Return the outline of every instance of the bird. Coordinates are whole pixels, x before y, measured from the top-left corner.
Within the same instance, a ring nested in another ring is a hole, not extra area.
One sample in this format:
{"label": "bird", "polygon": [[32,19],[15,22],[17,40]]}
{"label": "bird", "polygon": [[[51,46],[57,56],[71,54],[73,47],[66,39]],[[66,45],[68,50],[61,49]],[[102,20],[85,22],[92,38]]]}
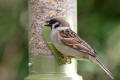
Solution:
{"label": "bird", "polygon": [[60,53],[64,55],[62,57],[66,59],[69,58],[84,59],[85,59],[92,62],[93,63],[97,65],[102,69],[103,69],[104,72],[113,80],[114,78],[112,74],[100,61],[96,55],[96,53],[94,49],[85,41],[80,37],[73,31],[72,30],[70,27],[71,27],[69,23],[65,20],[61,18],[53,18],[51,19],[46,21],[45,27],[46,26],[47,26],[51,28],[50,38],[52,43],[59,52],[62,52]]}

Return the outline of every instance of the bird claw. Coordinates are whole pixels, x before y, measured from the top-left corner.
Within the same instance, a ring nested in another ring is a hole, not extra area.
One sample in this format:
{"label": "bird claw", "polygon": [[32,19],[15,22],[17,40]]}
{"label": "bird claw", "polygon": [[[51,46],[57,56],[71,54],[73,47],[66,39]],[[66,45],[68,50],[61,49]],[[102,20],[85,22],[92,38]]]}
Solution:
{"label": "bird claw", "polygon": [[66,63],[71,64],[73,62],[70,60],[74,57],[70,56],[63,56],[63,55],[59,57],[59,59],[63,59],[64,60],[63,64],[68,64]]}

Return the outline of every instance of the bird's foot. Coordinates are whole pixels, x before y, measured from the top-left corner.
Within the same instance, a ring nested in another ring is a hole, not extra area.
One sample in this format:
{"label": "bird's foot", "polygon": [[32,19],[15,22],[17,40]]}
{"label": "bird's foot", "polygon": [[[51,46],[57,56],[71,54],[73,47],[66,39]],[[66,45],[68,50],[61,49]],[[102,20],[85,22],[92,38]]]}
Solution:
{"label": "bird's foot", "polygon": [[67,60],[68,64],[71,64],[72,62],[72,58],[75,58],[72,56],[67,56]]}
{"label": "bird's foot", "polygon": [[63,59],[64,60],[63,63],[64,64],[68,63],[67,62],[67,58],[65,57],[68,57],[63,55],[59,57],[59,59]]}
{"label": "bird's foot", "polygon": [[71,56],[65,56],[63,55],[58,58],[60,59],[64,59],[64,60],[63,64],[67,64],[65,63],[71,64],[72,63],[71,59],[75,57]]}

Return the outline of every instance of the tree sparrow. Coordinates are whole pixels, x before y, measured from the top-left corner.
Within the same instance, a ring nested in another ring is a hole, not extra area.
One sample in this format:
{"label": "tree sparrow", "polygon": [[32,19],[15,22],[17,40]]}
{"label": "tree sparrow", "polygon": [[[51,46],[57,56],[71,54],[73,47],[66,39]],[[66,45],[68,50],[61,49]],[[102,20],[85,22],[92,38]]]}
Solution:
{"label": "tree sparrow", "polygon": [[51,27],[51,32],[50,37],[51,41],[58,51],[59,51],[65,56],[63,57],[73,58],[82,59],[80,58],[85,59],[86,59],[96,64],[103,69],[108,76],[112,79],[114,79],[110,71],[100,62],[96,56],[95,51],[91,48],[92,47],[88,44],[82,39],[74,32],[71,29],[69,23],[64,20],[65,19],[58,18],[54,18],[48,21],[45,21],[48,23],[45,25]]}

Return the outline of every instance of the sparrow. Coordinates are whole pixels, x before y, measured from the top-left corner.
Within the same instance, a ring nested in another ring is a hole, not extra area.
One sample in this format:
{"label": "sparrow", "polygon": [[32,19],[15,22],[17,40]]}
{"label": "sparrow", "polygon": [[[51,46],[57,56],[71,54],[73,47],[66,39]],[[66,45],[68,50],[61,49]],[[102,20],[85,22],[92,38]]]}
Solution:
{"label": "sparrow", "polygon": [[50,20],[45,22],[48,24],[44,25],[52,28],[51,29],[50,38],[52,43],[59,52],[64,55],[64,58],[71,58],[82,59],[86,59],[96,64],[101,68],[102,68],[107,75],[113,80],[114,79],[111,72],[100,62],[96,55],[96,53],[90,45],[78,36],[75,32],[71,30],[70,25],[68,22],[61,18],[53,18]]}

